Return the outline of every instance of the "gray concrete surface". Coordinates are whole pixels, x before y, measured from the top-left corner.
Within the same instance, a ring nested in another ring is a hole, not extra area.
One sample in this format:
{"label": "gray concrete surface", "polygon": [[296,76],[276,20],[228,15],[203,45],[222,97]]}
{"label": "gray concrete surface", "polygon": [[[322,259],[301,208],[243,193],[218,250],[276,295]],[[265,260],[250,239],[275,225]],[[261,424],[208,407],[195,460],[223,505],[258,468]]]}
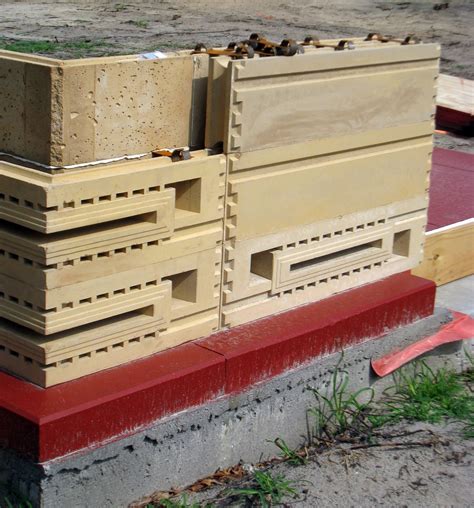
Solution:
{"label": "gray concrete surface", "polygon": [[[291,447],[299,446],[310,438],[313,425],[307,411],[315,402],[314,395],[310,388],[324,389],[329,384],[332,373],[340,358],[340,354],[333,354],[286,373],[236,396],[221,398],[205,406],[186,411],[163,420],[137,434],[88,452],[40,465],[31,464],[6,451],[0,451],[0,478],[28,497],[34,505],[48,508],[63,507],[120,507],[155,491],[185,486],[214,472],[217,468],[230,466],[239,462],[254,463],[275,455],[275,447],[270,441],[281,435]],[[351,389],[372,385],[378,393],[389,383],[389,379],[376,379],[370,372],[370,360],[436,332],[443,323],[449,321],[451,315],[444,309],[438,309],[434,315],[381,337],[345,351],[342,365],[349,374]],[[427,361],[434,366],[452,361],[458,368],[466,367],[465,353],[460,343],[453,343],[427,355]]]}
{"label": "gray concrete surface", "polygon": [[461,312],[474,316],[474,275],[460,279],[444,285],[437,288],[436,305],[442,307]]}

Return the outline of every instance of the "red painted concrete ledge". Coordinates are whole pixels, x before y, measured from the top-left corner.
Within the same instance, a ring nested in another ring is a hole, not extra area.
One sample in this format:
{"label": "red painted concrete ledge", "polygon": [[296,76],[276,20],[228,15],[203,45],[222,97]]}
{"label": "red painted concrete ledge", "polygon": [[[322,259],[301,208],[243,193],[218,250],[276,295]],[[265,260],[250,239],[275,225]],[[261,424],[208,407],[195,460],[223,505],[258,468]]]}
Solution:
{"label": "red painted concrete ledge", "polygon": [[145,359],[43,390],[8,374],[0,373],[0,447],[10,448],[38,462],[45,462],[129,435],[165,416],[208,402],[220,396],[245,390],[252,385],[316,358],[381,335],[392,329],[432,314],[434,306],[435,286],[432,282],[405,273],[331,297],[327,299],[226,331],[220,332],[197,342],[185,344]]}

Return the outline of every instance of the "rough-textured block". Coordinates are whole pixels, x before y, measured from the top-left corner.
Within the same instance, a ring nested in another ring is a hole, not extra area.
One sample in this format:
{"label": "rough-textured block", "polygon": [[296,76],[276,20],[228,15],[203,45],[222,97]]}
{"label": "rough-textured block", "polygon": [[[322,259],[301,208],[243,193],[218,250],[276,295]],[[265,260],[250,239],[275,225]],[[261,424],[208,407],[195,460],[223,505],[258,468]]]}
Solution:
{"label": "rough-textured block", "polygon": [[11,153],[42,164],[60,167],[134,154],[149,152],[157,147],[180,146],[202,146],[205,102],[208,55],[190,55],[190,52],[169,53],[165,59],[146,60],[134,55],[119,57],[90,58],[65,61],[41,57],[36,57],[0,50],[0,103],[7,114],[0,116],[0,151]]}
{"label": "rough-textured block", "polygon": [[[7,319],[0,322],[0,366],[14,373],[43,386],[50,386],[137,359],[197,338],[208,335],[218,329],[221,249],[220,245],[208,250],[172,259],[138,269],[80,284],[76,284],[45,293],[50,298],[79,298],[81,288],[90,295],[94,291],[102,291],[100,298],[89,296],[90,302],[69,302],[70,307],[60,302],[56,310],[45,313],[8,300],[6,296],[0,299],[0,314]],[[135,287],[116,290],[107,290],[106,283],[123,286],[128,279],[135,281]],[[34,292],[24,284],[23,288],[29,296]],[[49,335],[45,337],[24,327]],[[22,328],[14,325],[11,321],[22,324]],[[151,277],[151,271],[154,279],[139,283]]]}
{"label": "rough-textured block", "polygon": [[226,239],[243,240],[290,229],[317,222],[414,198],[426,193],[429,183],[430,159],[432,148],[432,121],[405,127],[398,127],[326,139],[322,139],[228,156],[228,191],[226,217]]}
{"label": "rough-textured block", "polygon": [[170,235],[174,227],[178,228],[201,223],[221,217],[225,166],[224,156],[208,156],[206,151],[196,151],[190,160],[172,163],[168,157],[159,157],[137,161],[72,170],[65,173],[52,175],[33,169],[0,161],[0,218],[42,233],[52,233],[132,217],[138,218],[144,231],[161,229],[162,236]]}
{"label": "rough-textured block", "polygon": [[375,44],[358,47],[353,51],[309,50],[304,54],[288,58],[261,58],[231,61],[228,57],[214,59],[210,61],[206,146],[211,147],[223,141],[225,153],[241,153],[314,139],[336,137],[399,126],[417,124],[432,120],[434,112],[435,80],[438,72],[439,46],[434,44],[400,45]]}
{"label": "rough-textured block", "polygon": [[421,261],[425,227],[427,199],[423,194],[417,198],[310,224],[282,232],[245,240],[228,240],[224,246],[222,326],[234,326],[296,306],[325,298],[335,293],[377,280],[414,267]]}

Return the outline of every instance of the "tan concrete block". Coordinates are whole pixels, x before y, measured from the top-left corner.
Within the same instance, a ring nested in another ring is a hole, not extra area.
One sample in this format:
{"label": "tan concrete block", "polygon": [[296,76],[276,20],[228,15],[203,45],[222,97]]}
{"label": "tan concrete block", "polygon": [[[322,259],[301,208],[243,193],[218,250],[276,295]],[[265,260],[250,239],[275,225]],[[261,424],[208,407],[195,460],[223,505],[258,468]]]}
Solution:
{"label": "tan concrete block", "polygon": [[434,44],[423,44],[403,46],[382,46],[378,44],[349,51],[309,51],[291,58],[261,58],[241,60],[217,59],[211,61],[208,96],[219,96],[208,103],[206,142],[209,147],[223,141],[225,153],[240,153],[315,139],[335,137],[375,130],[430,121],[434,113],[435,80],[438,72],[439,46]]}
{"label": "tan concrete block", "polygon": [[19,113],[24,115],[17,118],[11,113],[0,123],[0,151],[12,153],[38,163],[60,167],[135,154],[150,152],[158,147],[181,146],[203,146],[204,132],[208,55],[190,55],[190,52],[170,53],[163,59],[150,60],[142,59],[137,55],[64,61],[0,51],[0,75],[5,91],[0,98],[1,107],[13,112],[17,104],[22,103]]}
{"label": "tan concrete block", "polygon": [[221,246],[214,243],[213,248],[158,262],[130,270],[90,279],[80,282],[47,290],[42,290],[0,273],[0,316],[44,335],[49,335],[122,314],[138,310],[154,317],[154,321],[167,324],[172,319],[176,319],[217,306],[219,302],[220,268]]}
{"label": "tan concrete block", "polygon": [[427,198],[422,195],[416,198],[303,226],[282,232],[251,239],[226,241],[224,248],[222,315],[221,326],[234,326],[303,304],[319,300],[341,291],[355,287],[414,267],[421,261],[426,215]]}
{"label": "tan concrete block", "polygon": [[4,223],[0,225],[0,272],[37,288],[46,290],[86,281],[183,256],[212,248],[222,243],[222,219],[212,222],[176,230],[171,238],[163,238],[158,228],[144,232],[140,223],[132,219],[83,230],[45,235]]}
{"label": "tan concrete block", "polygon": [[324,220],[413,198],[426,192],[432,146],[432,122],[426,122],[408,127],[399,127],[301,143],[228,156],[228,194],[226,214],[226,239],[244,240]]}
{"label": "tan concrete block", "polygon": [[208,156],[206,151],[196,151],[190,160],[172,163],[168,157],[158,157],[124,163],[111,164],[75,170],[53,175],[25,167],[0,161],[0,218],[43,233],[52,233],[140,215],[144,229],[163,228],[163,232],[173,233],[172,219],[176,228],[189,226],[222,217],[222,197],[224,192],[225,156]]}
{"label": "tan concrete block", "polygon": [[140,309],[66,331],[55,333],[46,337],[6,320],[0,320],[0,366],[35,383],[45,387],[70,380],[140,358],[214,332],[218,328],[221,250],[220,246],[199,253],[168,260],[159,264],[161,285],[165,284],[170,290],[170,321],[157,320],[155,315]]}

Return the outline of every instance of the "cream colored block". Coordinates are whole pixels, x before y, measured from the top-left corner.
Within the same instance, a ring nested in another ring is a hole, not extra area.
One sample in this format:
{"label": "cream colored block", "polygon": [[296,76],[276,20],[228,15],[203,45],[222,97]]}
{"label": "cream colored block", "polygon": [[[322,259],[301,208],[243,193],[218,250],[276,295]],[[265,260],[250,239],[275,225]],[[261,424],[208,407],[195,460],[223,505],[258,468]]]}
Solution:
{"label": "cream colored block", "polygon": [[226,217],[226,239],[244,240],[332,218],[407,200],[425,193],[431,164],[432,138],[432,122],[427,122],[403,128],[399,127],[308,142],[228,156],[228,193]]}
{"label": "cream colored block", "polygon": [[197,338],[208,335],[217,330],[219,318],[219,305],[221,250],[220,246],[208,250],[164,261],[155,266],[161,276],[157,287],[165,286],[168,290],[170,309],[168,322],[159,319],[147,308],[131,311],[66,331],[57,332],[46,337],[6,320],[0,320],[0,366],[35,383],[45,387],[70,380],[140,358]]}
{"label": "cream colored block", "polygon": [[190,160],[172,163],[168,157],[160,157],[125,163],[112,164],[68,171],[64,173],[53,175],[10,163],[0,162],[0,218],[42,233],[52,233],[137,216],[142,223],[143,230],[161,230],[164,236],[171,236],[174,227],[179,228],[217,219],[222,216],[222,197],[224,192],[225,156],[208,156],[206,151],[195,151]]}
{"label": "cream colored block", "polygon": [[218,321],[217,309],[210,309],[172,324],[166,331],[159,330],[160,326],[152,323],[143,323],[144,315],[129,316],[125,319],[94,326],[77,333],[58,335],[45,338],[23,329],[16,328],[6,321],[0,323],[0,367],[9,371],[45,388],[149,356],[163,350],[200,337],[208,335],[216,329]]}
{"label": "cream colored block", "polygon": [[42,164],[60,167],[134,154],[150,152],[158,147],[181,146],[202,146],[204,138],[203,128],[205,113],[208,55],[192,55],[188,52],[170,53],[163,59],[150,60],[142,59],[137,55],[103,58],[89,58],[65,61],[4,51],[0,51],[0,75],[1,79],[0,103],[7,113],[0,118],[0,151],[11,153]]}
{"label": "cream colored block", "polygon": [[206,146],[211,147],[223,141],[225,153],[239,153],[301,142],[305,140],[336,137],[399,126],[417,124],[430,121],[434,114],[435,81],[438,73],[439,46],[434,44],[422,44],[402,46],[375,44],[371,46],[357,48],[353,51],[311,51],[289,58],[276,57],[235,60],[221,58],[210,60],[208,97],[215,95],[219,97],[209,101],[206,128]]}
{"label": "cream colored block", "polygon": [[222,313],[221,326],[231,327],[303,304],[323,299],[341,291],[374,281],[392,274],[411,269],[421,261],[426,219],[427,198],[423,195],[406,201],[326,220],[274,234],[246,240],[231,240],[226,242],[224,249]]}
{"label": "cream colored block", "polygon": [[187,255],[209,249],[221,244],[222,240],[222,219],[177,230],[173,234],[172,238],[161,238],[159,230],[143,231],[142,224],[131,219],[86,230],[73,231],[72,236],[69,232],[46,235],[30,231],[5,223],[0,226],[0,272],[35,287],[46,290],[90,280]]}
{"label": "cream colored block", "polygon": [[219,294],[221,245],[214,245],[212,249],[186,255],[134,269],[47,290],[39,289],[6,275],[0,275],[0,316],[44,335],[52,334],[132,311],[139,310],[153,316],[154,321],[167,324],[170,319],[178,319],[197,312],[218,306]]}

